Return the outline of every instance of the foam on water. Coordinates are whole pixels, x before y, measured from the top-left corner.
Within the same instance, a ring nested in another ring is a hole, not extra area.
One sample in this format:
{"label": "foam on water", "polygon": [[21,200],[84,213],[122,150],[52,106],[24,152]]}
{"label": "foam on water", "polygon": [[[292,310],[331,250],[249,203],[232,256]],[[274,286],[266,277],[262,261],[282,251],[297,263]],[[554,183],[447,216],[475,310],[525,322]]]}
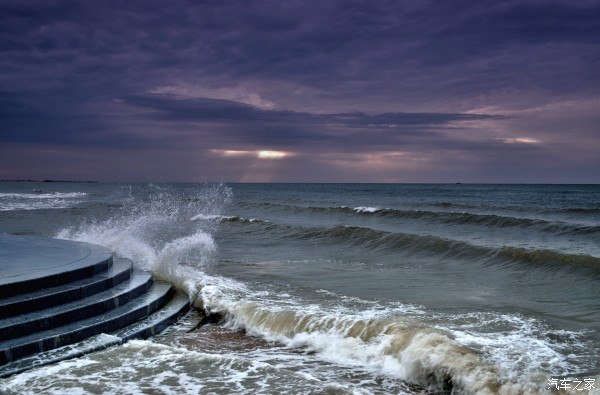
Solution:
{"label": "foam on water", "polygon": [[382,209],[375,207],[357,207],[353,209],[355,212],[362,213],[374,213]]}
{"label": "foam on water", "polygon": [[[577,372],[574,355],[567,354],[566,349],[584,351],[586,344],[581,338],[584,333],[552,329],[535,320],[526,318],[515,314],[465,313],[455,317],[441,316],[445,323],[436,327],[449,331],[455,340],[460,344],[480,350],[491,357],[501,369],[504,376],[514,379],[521,375],[524,371],[531,372],[546,370],[558,375],[567,375]],[[488,330],[489,327],[497,328],[501,326],[504,329]]]}
{"label": "foam on water", "polygon": [[250,219],[245,218],[235,215],[228,215],[206,214],[198,214],[189,219],[192,221],[209,221],[232,222],[239,222],[252,223],[257,222],[268,223],[268,221],[254,218],[248,218]]}
{"label": "foam on water", "polygon": [[205,220],[228,220],[234,218],[234,216],[219,215],[213,214],[199,214],[189,219],[192,221]]}
{"label": "foam on water", "polygon": [[72,207],[82,202],[81,199],[89,194],[82,192],[72,192],[66,193],[54,192],[52,193],[0,193],[0,211],[26,210],[49,209],[59,209]]}
{"label": "foam on water", "polygon": [[10,198],[33,199],[52,199],[61,198],[65,199],[70,198],[78,198],[83,197],[89,194],[82,192],[69,192],[67,193],[53,192],[51,193],[0,193],[0,198]]}
{"label": "foam on water", "polygon": [[302,376],[279,371],[267,363],[228,355],[205,353],[148,341],[133,340],[122,346],[61,363],[53,366],[35,370],[16,376],[5,383],[5,390],[23,394],[54,393],[63,393],[67,392],[75,394],[98,393],[142,394],[147,392],[169,394],[210,392],[212,391],[264,393],[281,391],[285,388],[278,383],[283,378],[286,384],[316,390],[315,386]]}
{"label": "foam on water", "polygon": [[412,306],[401,305],[384,309],[376,305],[369,307],[366,302],[359,311],[340,306],[334,309],[281,295],[250,290],[246,285],[220,277],[204,276],[196,303],[210,312],[217,312],[225,316],[225,326],[231,329],[243,329],[248,333],[316,354],[324,360],[343,366],[359,367],[371,370],[374,375],[383,375],[438,389],[448,387],[450,381],[458,393],[543,393],[548,371],[564,373],[572,372],[573,366],[556,350],[549,337],[539,337],[533,332],[547,330],[538,323],[507,315],[495,318],[513,323],[504,333],[479,334],[474,327],[471,332],[440,325],[436,327],[426,324],[428,313]]}

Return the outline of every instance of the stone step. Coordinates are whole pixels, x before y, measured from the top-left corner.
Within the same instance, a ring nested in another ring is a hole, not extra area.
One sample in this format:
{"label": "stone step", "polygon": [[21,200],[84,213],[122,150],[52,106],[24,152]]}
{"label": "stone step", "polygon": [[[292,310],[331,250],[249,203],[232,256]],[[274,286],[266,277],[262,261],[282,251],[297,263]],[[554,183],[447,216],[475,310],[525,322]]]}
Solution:
{"label": "stone step", "polygon": [[155,282],[148,292],[129,302],[105,313],[48,330],[31,334],[18,338],[8,340],[0,343],[0,365],[37,353],[53,349],[83,340],[89,337],[102,333],[109,333],[134,323],[148,316],[165,305],[175,291],[170,284],[162,282]]}
{"label": "stone step", "polygon": [[104,313],[128,302],[145,293],[152,284],[152,274],[141,272],[133,272],[131,278],[115,287],[83,299],[42,310],[3,319],[0,319],[0,341],[2,341],[21,336],[25,333],[38,332],[64,325]]}
{"label": "stone step", "polygon": [[177,291],[169,303],[155,313],[140,321],[130,326],[117,331],[111,334],[119,337],[124,341],[136,338],[147,338],[159,333],[169,326],[174,323],[189,310],[190,306],[189,298],[184,292]]}
{"label": "stone step", "polygon": [[77,357],[123,343],[132,339],[144,339],[159,333],[176,321],[190,309],[189,297],[181,292],[177,292],[166,306],[142,320],[110,334],[99,334],[78,342],[40,353],[33,356],[23,358],[4,365],[0,366],[0,378],[23,372],[29,369],[46,365]]}
{"label": "stone step", "polygon": [[23,358],[17,360],[0,366],[0,378],[4,378],[16,374],[21,373],[30,369],[51,364],[70,359],[79,357],[89,353],[101,350],[111,346],[121,344],[122,340],[117,337],[101,333],[101,334],[90,337],[82,341],[64,346]]}
{"label": "stone step", "polygon": [[2,269],[0,276],[0,298],[5,298],[43,288],[49,288],[79,280],[107,270],[112,264],[112,252],[104,247],[86,243],[32,236],[22,236],[0,235],[0,261]]}
{"label": "stone step", "polygon": [[55,287],[42,289],[33,292],[16,295],[6,298],[0,300],[0,317],[9,317],[40,310],[81,299],[82,299],[111,288],[130,278],[132,267],[131,261],[122,258],[114,257],[112,266],[106,271],[101,272],[93,276]]}

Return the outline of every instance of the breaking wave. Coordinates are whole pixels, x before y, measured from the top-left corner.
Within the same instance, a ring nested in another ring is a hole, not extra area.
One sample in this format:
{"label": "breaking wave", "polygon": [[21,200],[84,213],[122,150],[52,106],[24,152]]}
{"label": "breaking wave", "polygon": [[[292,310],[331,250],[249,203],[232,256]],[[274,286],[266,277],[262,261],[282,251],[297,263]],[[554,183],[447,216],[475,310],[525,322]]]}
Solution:
{"label": "breaking wave", "polygon": [[[251,290],[244,284],[221,277],[203,276],[195,305],[210,314],[220,314],[224,326],[233,330],[242,330],[250,335],[261,337],[310,354],[315,354],[326,361],[344,366],[355,366],[368,369],[375,374],[392,377],[427,387],[435,391],[444,390],[456,393],[508,394],[517,393],[542,393],[547,376],[528,366],[520,356],[529,354],[535,360],[553,364],[555,370],[567,370],[573,367],[545,341],[530,338],[530,333],[520,333],[518,329],[507,337],[518,349],[518,358],[507,354],[501,340],[498,347],[492,346],[484,353],[470,346],[477,345],[481,348],[490,343],[489,339],[475,335],[468,337],[469,346],[455,338],[454,332],[445,328],[438,329],[425,324],[414,314],[417,309],[411,306],[383,309],[379,306],[363,304],[360,309],[338,306],[331,308],[296,300],[288,295],[279,295]],[[508,317],[522,324],[520,317]],[[515,371],[521,372],[518,376],[514,376]]]}
{"label": "breaking wave", "polygon": [[249,219],[234,215],[227,215],[205,214],[197,214],[189,220],[196,221],[211,220],[223,222],[235,222],[252,223],[257,222],[268,223],[269,221],[253,218],[249,218]]}

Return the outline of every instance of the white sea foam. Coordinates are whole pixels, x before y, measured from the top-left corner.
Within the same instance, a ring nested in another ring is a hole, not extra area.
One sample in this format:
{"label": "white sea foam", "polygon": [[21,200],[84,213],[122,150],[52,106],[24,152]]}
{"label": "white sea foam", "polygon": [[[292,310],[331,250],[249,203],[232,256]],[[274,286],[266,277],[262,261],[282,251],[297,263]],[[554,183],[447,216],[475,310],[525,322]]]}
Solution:
{"label": "white sea foam", "polygon": [[88,193],[79,192],[63,193],[55,192],[53,193],[0,193],[0,211],[26,210],[49,209],[59,209],[72,207],[82,202],[81,198],[85,197]]}
{"label": "white sea foam", "polygon": [[[134,340],[123,345],[53,365],[31,370],[4,380],[0,385],[1,390],[22,394],[37,394],[41,393],[60,394],[67,392],[71,394],[105,393],[132,394],[158,393],[167,394],[228,393],[253,394],[299,393],[316,394],[326,393],[347,394],[372,394],[368,389],[356,388],[349,383],[325,381],[317,371],[311,373],[290,368],[279,359],[272,360],[273,354],[266,357],[265,353],[244,355],[239,353],[216,353],[202,352],[173,345],[167,345],[145,340]],[[295,357],[281,353],[277,357],[288,357],[289,362]],[[396,390],[400,395],[405,392]]]}
{"label": "white sea foam", "polygon": [[[574,356],[565,351],[566,347],[570,349],[572,354],[573,350],[580,349],[583,355],[586,345],[581,339],[583,333],[553,329],[534,319],[526,318],[516,314],[466,313],[453,317],[441,316],[444,323],[436,326],[450,333],[457,343],[469,347],[476,348],[493,360],[500,370],[503,377],[513,380],[524,374],[534,374],[543,370],[553,372],[553,374],[567,376],[577,371],[577,367],[574,363]],[[504,330],[488,330],[489,327],[496,327],[502,325]],[[471,320],[471,325],[465,322]],[[558,341],[552,339],[563,339]]]}
{"label": "white sea foam", "polygon": [[22,202],[0,202],[0,211],[32,210],[53,209],[63,209],[72,207],[83,202],[79,201],[58,199],[51,200],[36,201]]}
{"label": "white sea foam", "polygon": [[189,220],[194,221],[235,221],[252,223],[255,222],[269,222],[267,221],[254,218],[245,218],[235,215],[206,214],[201,213],[194,216]]}
{"label": "white sea foam", "polygon": [[356,312],[343,308],[329,310],[320,305],[312,305],[305,302],[270,294],[258,294],[242,284],[225,278],[204,276],[196,303],[210,312],[217,312],[225,316],[227,328],[242,329],[251,334],[282,343],[291,348],[300,348],[315,353],[325,360],[345,366],[356,366],[370,369],[376,374],[381,374],[415,383],[440,388],[450,379],[459,392],[476,393],[512,393],[522,391],[530,393],[541,392],[543,379],[534,372],[516,379],[504,376],[493,360],[487,360],[478,352],[463,346],[445,332],[428,327],[421,322],[403,317],[404,308],[397,312],[392,309],[383,310],[377,306]]}
{"label": "white sea foam", "polygon": [[81,192],[70,192],[66,193],[56,192],[50,193],[0,193],[0,199],[7,198],[33,199],[54,199],[61,198],[59,199],[80,198],[88,195],[87,193]]}
{"label": "white sea foam", "polygon": [[364,207],[360,206],[362,207],[354,207],[356,208],[352,209],[358,213],[373,213],[381,210],[381,208],[373,207]]}
{"label": "white sea foam", "polygon": [[150,341],[134,340],[124,345],[57,364],[23,373],[5,381],[2,386],[4,390],[25,394],[52,393],[65,393],[67,388],[70,394],[105,393],[143,394],[148,392],[169,394],[209,392],[215,391],[240,392],[261,385],[268,387],[273,378],[273,368],[262,362],[228,356],[200,352],[156,343]]}
{"label": "white sea foam", "polygon": [[234,216],[221,215],[213,214],[202,214],[202,213],[196,215],[189,219],[192,221],[207,220],[230,220],[236,217]]}

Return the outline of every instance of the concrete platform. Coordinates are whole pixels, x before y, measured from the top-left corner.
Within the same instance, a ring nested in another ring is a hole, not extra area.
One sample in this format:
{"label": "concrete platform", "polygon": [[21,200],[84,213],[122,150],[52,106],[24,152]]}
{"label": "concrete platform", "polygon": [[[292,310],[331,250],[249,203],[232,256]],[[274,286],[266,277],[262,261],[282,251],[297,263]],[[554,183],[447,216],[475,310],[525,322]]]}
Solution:
{"label": "concrete platform", "polygon": [[44,288],[63,284],[92,275],[105,270],[112,264],[112,252],[103,247],[86,243],[31,236],[22,236],[0,235],[0,299],[35,288]]}
{"label": "concrete platform", "polygon": [[132,262],[122,258],[114,257],[111,251],[101,246],[85,243],[39,237],[0,235],[0,377],[20,372],[32,367],[54,362],[70,355],[77,355],[134,338],[146,338],[159,332],[178,320],[191,307],[187,295],[175,290],[170,284],[153,280],[150,273],[133,270]]}

